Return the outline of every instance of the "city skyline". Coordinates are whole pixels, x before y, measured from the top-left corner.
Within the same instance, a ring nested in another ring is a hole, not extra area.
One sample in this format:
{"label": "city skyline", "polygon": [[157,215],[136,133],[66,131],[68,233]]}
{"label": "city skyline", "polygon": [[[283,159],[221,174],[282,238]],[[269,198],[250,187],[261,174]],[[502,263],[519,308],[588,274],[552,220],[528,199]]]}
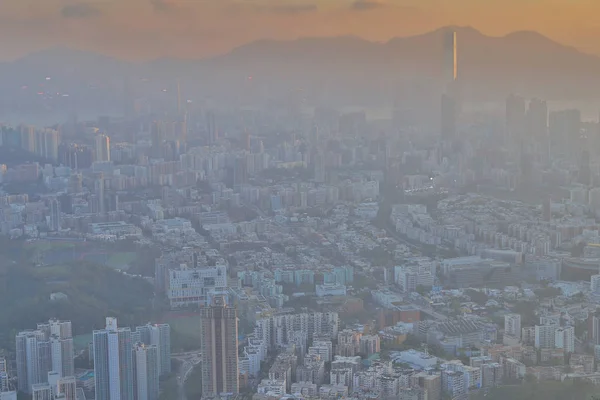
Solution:
{"label": "city skyline", "polygon": [[591,16],[597,13],[599,6],[588,0],[577,0],[577,7],[572,7],[573,1],[549,0],[523,3],[515,0],[479,2],[471,0],[459,0],[451,4],[438,0],[298,0],[294,1],[266,0],[247,1],[229,0],[217,2],[193,2],[182,0],[161,0],[93,1],[68,2],[61,0],[50,0],[41,6],[34,0],[18,1],[10,0],[0,6],[1,25],[0,33],[21,39],[2,46],[0,59],[14,59],[34,51],[56,46],[64,46],[93,51],[134,60],[165,57],[202,58],[225,53],[238,46],[260,39],[291,39],[302,37],[355,35],[372,41],[385,41],[391,38],[416,35],[449,25],[470,26],[492,36],[501,36],[516,31],[536,31],[559,42],[589,53],[600,54],[598,40],[600,29]]}

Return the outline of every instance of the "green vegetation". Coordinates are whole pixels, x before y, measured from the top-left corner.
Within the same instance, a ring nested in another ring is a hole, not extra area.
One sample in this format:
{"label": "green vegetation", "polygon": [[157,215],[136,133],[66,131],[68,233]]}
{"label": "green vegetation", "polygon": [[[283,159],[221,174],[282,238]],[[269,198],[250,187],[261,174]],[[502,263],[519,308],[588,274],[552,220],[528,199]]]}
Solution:
{"label": "green vegetation", "polygon": [[199,337],[200,329],[200,319],[199,315],[192,315],[190,316],[181,316],[173,318],[167,318],[164,322],[169,324],[171,327],[171,338],[172,352],[184,352],[198,349],[200,344],[200,335]]}
{"label": "green vegetation", "polygon": [[160,391],[159,400],[170,400],[178,398],[179,392],[179,387],[177,377],[177,375],[181,367],[181,361],[172,358],[172,373],[167,376],[161,378],[160,385]]}
{"label": "green vegetation", "polygon": [[550,287],[545,287],[535,290],[534,293],[541,299],[548,298],[552,298],[561,295],[562,291],[558,288]]}
{"label": "green vegetation", "polygon": [[395,263],[391,254],[391,253],[381,246],[378,246],[371,250],[360,250],[360,256],[365,258],[370,261],[372,265],[379,266],[391,266]]}
{"label": "green vegetation", "polygon": [[[143,279],[129,277],[108,267],[83,262],[43,267],[15,264],[8,267],[4,278],[6,289],[0,292],[0,299],[4,312],[0,313],[0,347],[14,348],[14,335],[18,330],[34,328],[37,323],[52,318],[67,319],[73,322],[74,333],[88,333],[103,326],[105,317],[111,315],[117,317],[121,325],[131,326],[144,323],[153,319],[152,310],[153,287]],[[68,296],[67,300],[50,301],[50,293],[61,292]]]}
{"label": "green vegetation", "polygon": [[586,400],[595,399],[594,395],[598,392],[595,386],[589,383],[577,381],[565,381],[561,382],[553,381],[547,381],[539,382],[532,376],[526,376],[525,382],[521,385],[515,386],[503,386],[492,389],[488,392],[481,391],[475,396],[476,400],[503,400],[507,399],[516,400]]}
{"label": "green vegetation", "polygon": [[137,255],[135,252],[118,252],[111,255],[108,260],[107,264],[112,267],[124,270],[129,270],[129,264],[133,262],[136,259]]}
{"label": "green vegetation", "polygon": [[194,366],[192,371],[185,382],[184,386],[185,394],[188,399],[200,399],[202,394],[202,387],[201,380],[202,382],[201,368],[200,363]]}
{"label": "green vegetation", "polygon": [[170,400],[178,398],[179,389],[177,381],[177,377],[174,373],[165,378],[166,379],[161,379],[160,386],[160,391],[159,400]]}

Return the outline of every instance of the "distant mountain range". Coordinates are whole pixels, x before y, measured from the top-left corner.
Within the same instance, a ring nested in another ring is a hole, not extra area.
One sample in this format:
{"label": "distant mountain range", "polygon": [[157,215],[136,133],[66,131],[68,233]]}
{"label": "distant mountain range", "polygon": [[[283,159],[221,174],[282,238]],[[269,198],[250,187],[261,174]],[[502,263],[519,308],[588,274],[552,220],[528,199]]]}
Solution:
{"label": "distant mountain range", "polygon": [[473,101],[502,100],[511,92],[555,100],[580,100],[600,98],[600,58],[557,43],[535,32],[517,32],[501,37],[489,37],[471,28],[446,27],[422,35],[393,39],[384,43],[370,42],[356,37],[306,38],[289,41],[260,40],[240,47],[223,56],[202,60],[161,59],[143,63],[130,63],[97,54],[58,48],[38,52],[13,62],[0,64],[0,116],[10,112],[93,111],[97,113],[119,113],[136,98],[146,98],[154,103],[174,105],[176,101],[176,86],[179,79],[184,99],[198,101],[209,98],[217,104],[281,104],[282,99],[304,98],[307,104],[356,105],[389,105],[393,102],[421,96],[421,92],[431,94],[441,90],[442,52],[443,34],[451,29],[457,32],[459,74],[464,99]]}

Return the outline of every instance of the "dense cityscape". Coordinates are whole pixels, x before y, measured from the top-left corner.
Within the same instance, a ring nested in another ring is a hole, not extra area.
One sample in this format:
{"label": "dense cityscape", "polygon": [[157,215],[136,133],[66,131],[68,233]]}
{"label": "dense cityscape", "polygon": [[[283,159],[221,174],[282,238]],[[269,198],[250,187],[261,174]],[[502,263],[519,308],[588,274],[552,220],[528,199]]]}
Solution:
{"label": "dense cityscape", "polygon": [[[69,400],[320,399],[481,400],[553,398],[583,400],[598,392],[600,352],[600,150],[600,121],[583,116],[579,108],[558,109],[542,99],[510,93],[501,106],[491,111],[472,110],[467,103],[468,88],[461,80],[461,31],[449,27],[441,30],[441,82],[432,101],[415,92],[397,101],[389,118],[373,118],[365,109],[343,110],[327,106],[308,107],[302,90],[289,92],[276,107],[228,107],[200,105],[186,98],[187,86],[174,79],[170,105],[125,94],[122,115],[80,120],[75,112],[68,121],[44,126],[3,124],[0,132],[0,400]],[[65,98],[42,91],[46,105]],[[49,87],[54,77],[39,77]]]}

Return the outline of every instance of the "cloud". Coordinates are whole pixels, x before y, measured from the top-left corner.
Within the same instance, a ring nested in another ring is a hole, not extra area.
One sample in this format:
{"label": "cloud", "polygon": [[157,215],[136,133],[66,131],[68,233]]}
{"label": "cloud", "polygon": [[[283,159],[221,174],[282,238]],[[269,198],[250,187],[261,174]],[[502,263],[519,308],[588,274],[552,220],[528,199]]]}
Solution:
{"label": "cloud", "polygon": [[62,8],[60,12],[62,17],[65,18],[79,19],[88,18],[92,18],[97,17],[101,15],[101,11],[99,9],[88,3],[79,3],[75,4],[67,5]]}
{"label": "cloud", "polygon": [[385,5],[381,2],[376,0],[357,0],[351,5],[351,9],[358,11],[363,11],[370,10],[382,7]]}

